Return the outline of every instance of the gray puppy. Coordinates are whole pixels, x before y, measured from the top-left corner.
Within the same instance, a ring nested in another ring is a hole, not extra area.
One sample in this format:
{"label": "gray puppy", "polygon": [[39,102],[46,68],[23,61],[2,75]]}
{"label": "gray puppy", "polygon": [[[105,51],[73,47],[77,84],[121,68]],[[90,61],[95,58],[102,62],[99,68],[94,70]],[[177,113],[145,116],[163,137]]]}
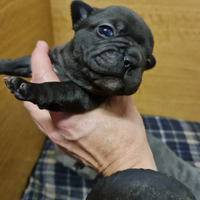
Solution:
{"label": "gray puppy", "polygon": [[[38,105],[42,109],[47,109],[53,111],[59,111],[79,113],[93,109],[97,107],[104,102],[107,97],[111,95],[130,95],[136,92],[142,80],[142,75],[144,70],[152,68],[155,64],[155,60],[152,54],[153,48],[153,37],[150,30],[144,21],[133,11],[124,7],[113,6],[102,9],[93,8],[86,4],[80,1],[74,1],[71,5],[71,11],[73,26],[73,30],[75,31],[75,35],[73,39],[65,45],[53,48],[49,53],[50,58],[55,72],[62,82],[55,82],[39,84],[29,83],[20,78],[14,77],[8,77],[5,82],[10,92],[14,94],[17,99],[31,102]],[[12,75],[27,76],[31,76],[30,57],[29,56],[11,60],[0,60],[0,73]]]}
{"label": "gray puppy", "polygon": [[[39,108],[54,111],[59,111],[81,113],[96,108],[101,104],[111,95],[130,95],[135,93],[141,84],[143,71],[154,67],[156,62],[152,53],[154,43],[152,33],[144,21],[133,11],[124,7],[117,6],[113,6],[102,9],[94,8],[83,2],[79,1],[73,1],[71,5],[71,9],[73,28],[75,35],[71,41],[64,45],[59,47],[55,47],[48,52],[55,72],[58,76],[61,82],[51,82],[39,84],[30,83],[21,78],[15,76],[31,77],[30,55],[18,59],[0,60],[0,74],[15,75],[10,77],[5,78],[5,82],[10,92],[14,94],[17,99],[31,102],[38,105]],[[195,194],[200,194],[197,190],[199,186],[198,181],[199,174],[191,167],[175,156],[167,147],[165,148],[161,142],[149,135],[148,138],[155,160],[157,166],[160,171],[169,173],[192,189]],[[195,199],[188,189],[181,185],[182,189],[177,188],[177,194],[183,195],[180,191],[185,190],[188,195],[188,199]],[[155,180],[155,185],[148,185],[151,191],[161,190],[160,193],[164,195],[165,193],[161,187],[157,184]],[[197,178],[193,183],[188,184],[188,176],[183,176],[182,172],[187,171],[190,177]],[[153,173],[146,171],[147,177],[152,179],[156,178]],[[166,179],[172,182],[168,177],[162,178],[164,176],[157,172],[157,174],[164,183]],[[134,180],[130,180],[129,186],[133,188],[136,187]],[[158,197],[152,195],[156,194],[151,193],[153,199],[160,199],[162,195]],[[165,187],[170,191],[170,184]],[[137,173],[144,174],[141,170]],[[155,149],[161,145],[161,149]],[[143,196],[148,194],[146,190]],[[177,197],[171,199],[179,198],[175,195]]]}

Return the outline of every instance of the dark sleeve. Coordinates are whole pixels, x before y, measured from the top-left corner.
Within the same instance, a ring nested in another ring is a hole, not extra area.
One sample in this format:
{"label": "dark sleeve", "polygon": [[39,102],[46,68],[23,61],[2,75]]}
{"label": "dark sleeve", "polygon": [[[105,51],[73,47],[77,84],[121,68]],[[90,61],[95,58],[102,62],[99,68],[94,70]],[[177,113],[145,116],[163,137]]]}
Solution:
{"label": "dark sleeve", "polygon": [[108,177],[103,177],[92,189],[87,198],[87,200],[196,200],[196,199],[190,190],[184,185],[169,175],[151,170],[137,169],[129,169],[117,172]]}

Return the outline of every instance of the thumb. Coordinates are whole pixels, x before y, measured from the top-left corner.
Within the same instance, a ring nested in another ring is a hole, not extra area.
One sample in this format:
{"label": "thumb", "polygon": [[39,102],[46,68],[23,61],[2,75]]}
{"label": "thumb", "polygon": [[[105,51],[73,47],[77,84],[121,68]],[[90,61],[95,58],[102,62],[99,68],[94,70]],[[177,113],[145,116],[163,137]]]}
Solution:
{"label": "thumb", "polygon": [[34,50],[31,57],[32,78],[32,82],[37,83],[47,82],[54,81],[59,81],[58,77],[57,76],[53,70],[51,62],[48,53],[49,55],[49,48],[46,42],[42,41],[38,41],[38,42],[35,49]]}

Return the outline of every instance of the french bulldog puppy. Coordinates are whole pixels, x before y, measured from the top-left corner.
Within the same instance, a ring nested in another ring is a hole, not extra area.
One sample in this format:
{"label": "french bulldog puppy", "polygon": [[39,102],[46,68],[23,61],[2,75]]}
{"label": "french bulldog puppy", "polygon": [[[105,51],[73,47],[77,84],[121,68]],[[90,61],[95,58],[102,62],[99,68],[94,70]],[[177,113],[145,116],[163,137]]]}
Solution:
{"label": "french bulldog puppy", "polygon": [[50,50],[49,55],[55,72],[58,76],[61,82],[51,82],[39,84],[30,83],[22,79],[14,76],[23,76],[27,77],[31,76],[30,56],[26,56],[18,59],[0,60],[0,74],[15,75],[10,77],[5,78],[5,82],[9,91],[14,94],[17,99],[31,102],[38,105],[39,108],[54,111],[72,112],[77,113],[84,112],[95,108],[102,104],[109,95],[130,95],[135,93],[141,84],[143,72],[148,69],[153,68],[156,62],[152,54],[154,42],[152,34],[150,30],[142,18],[138,16],[135,12],[127,8],[119,6],[112,6],[102,9],[94,8],[81,1],[73,1],[71,5],[71,12],[73,29],[75,32],[74,38],[66,44],[62,46],[57,46]]}

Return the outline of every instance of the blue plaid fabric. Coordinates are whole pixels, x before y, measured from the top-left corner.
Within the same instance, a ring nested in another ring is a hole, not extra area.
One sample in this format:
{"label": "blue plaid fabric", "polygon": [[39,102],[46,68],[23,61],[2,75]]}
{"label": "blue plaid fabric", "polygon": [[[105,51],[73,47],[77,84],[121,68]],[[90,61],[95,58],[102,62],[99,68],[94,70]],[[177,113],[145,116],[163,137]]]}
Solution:
{"label": "blue plaid fabric", "polygon": [[[86,180],[78,175],[73,171],[59,163],[56,162],[54,144],[47,138],[39,159],[34,168],[30,176],[28,184],[26,189],[21,199],[22,200],[81,200],[85,199],[87,195],[97,180]],[[193,166],[200,170],[200,123],[195,122],[191,122],[180,120],[176,120],[162,117],[142,116],[145,126],[147,134],[151,134],[162,141],[169,146],[170,149],[176,153],[176,155],[180,157],[184,160],[189,163]]]}

